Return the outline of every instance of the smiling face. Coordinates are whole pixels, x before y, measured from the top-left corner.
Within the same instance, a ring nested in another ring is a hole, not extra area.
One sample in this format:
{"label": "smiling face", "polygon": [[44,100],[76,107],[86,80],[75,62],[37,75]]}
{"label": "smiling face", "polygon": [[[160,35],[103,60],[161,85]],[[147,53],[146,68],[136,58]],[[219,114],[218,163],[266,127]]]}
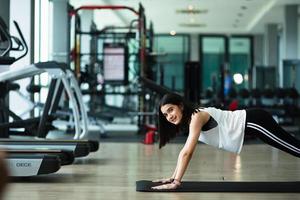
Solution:
{"label": "smiling face", "polygon": [[182,118],[182,107],[177,105],[171,104],[166,104],[162,106],[161,107],[160,109],[162,113],[170,123],[177,125],[179,124]]}

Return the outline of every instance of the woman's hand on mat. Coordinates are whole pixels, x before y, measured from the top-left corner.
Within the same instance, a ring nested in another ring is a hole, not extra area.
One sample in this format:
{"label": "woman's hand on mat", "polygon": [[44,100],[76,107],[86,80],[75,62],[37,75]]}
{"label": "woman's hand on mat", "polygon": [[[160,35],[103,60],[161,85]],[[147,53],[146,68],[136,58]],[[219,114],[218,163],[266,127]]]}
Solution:
{"label": "woman's hand on mat", "polygon": [[165,178],[161,179],[157,179],[152,181],[153,182],[166,184],[164,183],[172,183],[174,180],[174,178]]}
{"label": "woman's hand on mat", "polygon": [[179,187],[181,185],[173,182],[171,183],[165,184],[153,187],[150,189],[158,190],[171,189],[175,189]]}

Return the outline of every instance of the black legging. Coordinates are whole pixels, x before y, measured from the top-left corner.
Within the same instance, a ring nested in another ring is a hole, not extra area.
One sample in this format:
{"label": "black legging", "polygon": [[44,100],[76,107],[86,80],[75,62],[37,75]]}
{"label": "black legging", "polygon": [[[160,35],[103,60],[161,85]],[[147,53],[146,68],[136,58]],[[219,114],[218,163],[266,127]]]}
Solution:
{"label": "black legging", "polygon": [[259,138],[266,143],[272,146],[284,151],[297,157],[300,157],[300,141],[287,132],[282,128],[279,125],[273,118],[271,114],[266,111],[262,109],[246,109],[246,124],[245,133],[250,135],[253,134]]}

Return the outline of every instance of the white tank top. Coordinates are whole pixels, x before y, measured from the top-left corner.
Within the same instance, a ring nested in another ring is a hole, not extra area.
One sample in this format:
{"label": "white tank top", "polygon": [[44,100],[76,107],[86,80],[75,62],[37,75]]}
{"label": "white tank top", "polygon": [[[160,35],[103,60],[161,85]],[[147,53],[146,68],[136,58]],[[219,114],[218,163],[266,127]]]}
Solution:
{"label": "white tank top", "polygon": [[209,107],[207,108],[199,108],[199,110],[206,112],[217,122],[217,126],[207,131],[202,130],[200,134],[199,141],[215,147],[239,154],[242,149],[244,138],[244,134],[246,119],[246,110],[228,111],[221,110],[213,107]]}

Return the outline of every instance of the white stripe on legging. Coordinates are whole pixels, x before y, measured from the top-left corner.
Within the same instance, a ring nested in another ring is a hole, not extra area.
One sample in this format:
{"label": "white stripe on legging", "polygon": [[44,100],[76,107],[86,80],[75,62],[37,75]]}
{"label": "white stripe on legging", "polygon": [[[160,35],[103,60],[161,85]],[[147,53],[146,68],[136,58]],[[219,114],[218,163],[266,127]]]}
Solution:
{"label": "white stripe on legging", "polygon": [[296,147],[295,147],[288,143],[282,140],[264,128],[256,124],[249,122],[247,122],[247,127],[255,129],[261,132],[268,137],[285,147],[297,153],[300,153],[300,150]]}

